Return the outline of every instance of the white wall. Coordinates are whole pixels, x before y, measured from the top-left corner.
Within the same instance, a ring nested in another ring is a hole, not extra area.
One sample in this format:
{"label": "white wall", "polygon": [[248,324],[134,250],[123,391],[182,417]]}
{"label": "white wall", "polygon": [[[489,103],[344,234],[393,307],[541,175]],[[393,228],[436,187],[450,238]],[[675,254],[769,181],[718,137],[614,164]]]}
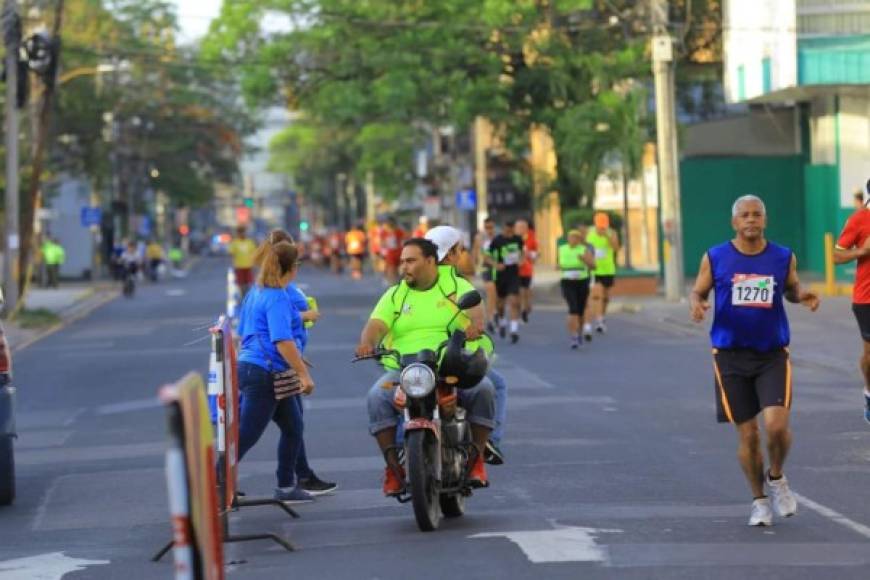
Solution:
{"label": "white wall", "polygon": [[841,97],[839,126],[840,136],[840,197],[842,207],[852,207],[852,194],[857,190],[863,190],[866,183],[870,176],[870,99],[853,97]]}
{"label": "white wall", "polygon": [[725,0],[723,7],[723,22],[724,76],[726,101],[734,103],[741,100],[739,92],[739,68],[743,66],[745,82],[745,100],[764,95],[762,61],[768,56],[771,60],[771,90],[775,91],[797,85],[796,0]]}

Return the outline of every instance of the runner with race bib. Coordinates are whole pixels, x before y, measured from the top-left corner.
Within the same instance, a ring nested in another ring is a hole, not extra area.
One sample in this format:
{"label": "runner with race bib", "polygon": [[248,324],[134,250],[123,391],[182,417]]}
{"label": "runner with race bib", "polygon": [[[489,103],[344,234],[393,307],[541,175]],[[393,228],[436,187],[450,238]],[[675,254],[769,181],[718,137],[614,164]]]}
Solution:
{"label": "runner with race bib", "polygon": [[[783,300],[801,304],[815,312],[820,302],[814,293],[801,290],[796,268],[796,258],[790,249],[767,241],[763,235],[767,220],[764,202],[755,196],[743,196],[732,207],[732,224],[737,236],[732,240],[709,249],[703,257],[691,297],[691,316],[695,322],[702,322],[710,306],[707,299],[710,292],[715,291],[715,316],[710,334],[713,348],[716,404],[718,420],[735,424],[739,437],[738,458],[753,494],[753,501],[749,526],[771,526],[773,510],[783,517],[794,515],[798,506],[782,470],[793,438],[789,426],[789,414],[792,402],[792,369],[788,350],[790,331]],[[765,423],[769,469],[765,471],[757,416],[760,412]],[[772,498],[765,494],[765,483]]]}

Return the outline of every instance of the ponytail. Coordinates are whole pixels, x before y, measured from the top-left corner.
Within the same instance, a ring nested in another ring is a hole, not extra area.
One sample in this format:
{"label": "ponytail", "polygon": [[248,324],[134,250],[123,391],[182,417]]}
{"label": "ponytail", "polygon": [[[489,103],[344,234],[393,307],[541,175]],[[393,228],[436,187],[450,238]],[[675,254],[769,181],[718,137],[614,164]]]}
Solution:
{"label": "ponytail", "polygon": [[281,229],[273,229],[257,249],[254,255],[254,264],[258,267],[262,267],[262,263],[267,254],[269,247],[282,242],[287,242],[291,244],[295,244],[294,240],[291,234]]}
{"label": "ponytail", "polygon": [[283,287],[281,280],[296,267],[298,259],[298,250],[296,246],[286,241],[281,241],[273,245],[267,242],[260,247],[263,251],[260,264],[260,269],[257,280],[259,286],[273,288],[279,288]]}

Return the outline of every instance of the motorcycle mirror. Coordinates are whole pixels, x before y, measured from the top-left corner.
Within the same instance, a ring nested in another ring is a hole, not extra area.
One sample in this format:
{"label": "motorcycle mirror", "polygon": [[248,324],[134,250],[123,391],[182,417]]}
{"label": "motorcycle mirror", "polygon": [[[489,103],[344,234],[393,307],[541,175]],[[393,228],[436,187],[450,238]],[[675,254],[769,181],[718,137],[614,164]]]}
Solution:
{"label": "motorcycle mirror", "polygon": [[461,296],[457,304],[460,310],[468,310],[477,306],[482,302],[482,297],[479,292],[473,290],[466,293]]}

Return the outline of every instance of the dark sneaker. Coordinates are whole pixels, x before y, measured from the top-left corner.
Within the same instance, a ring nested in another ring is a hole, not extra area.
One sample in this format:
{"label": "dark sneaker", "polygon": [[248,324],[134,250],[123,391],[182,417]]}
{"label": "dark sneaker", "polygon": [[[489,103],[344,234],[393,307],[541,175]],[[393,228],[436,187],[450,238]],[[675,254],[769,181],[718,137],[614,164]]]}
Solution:
{"label": "dark sneaker", "polygon": [[500,326],[499,329],[499,335],[502,339],[506,338],[507,330],[506,326]]}
{"label": "dark sneaker", "polygon": [[529,321],[529,312],[527,311],[522,311],[521,316],[522,320],[524,323],[528,323]]}
{"label": "dark sneaker", "polygon": [[335,491],[338,487],[337,483],[320,480],[313,472],[309,478],[300,478],[299,482],[299,486],[313,496],[323,495]]}
{"label": "dark sneaker", "polygon": [[580,341],[576,338],[572,338],[570,344],[570,348],[573,350],[578,350],[580,346]]}
{"label": "dark sneaker", "polygon": [[865,393],[865,406],[864,417],[867,422],[870,423],[870,394]]}
{"label": "dark sneaker", "polygon": [[274,499],[286,503],[298,504],[299,503],[309,503],[315,501],[314,496],[309,493],[298,485],[292,488],[275,488]]}
{"label": "dark sneaker", "polygon": [[484,460],[487,464],[494,465],[502,465],[504,462],[504,457],[498,446],[491,440],[488,440],[486,444],[484,455]]}
{"label": "dark sneaker", "polygon": [[469,484],[474,488],[483,488],[489,486],[488,478],[483,458],[478,454],[469,474]]}
{"label": "dark sneaker", "polygon": [[511,333],[511,344],[516,344],[519,340],[519,334],[515,333]]}

